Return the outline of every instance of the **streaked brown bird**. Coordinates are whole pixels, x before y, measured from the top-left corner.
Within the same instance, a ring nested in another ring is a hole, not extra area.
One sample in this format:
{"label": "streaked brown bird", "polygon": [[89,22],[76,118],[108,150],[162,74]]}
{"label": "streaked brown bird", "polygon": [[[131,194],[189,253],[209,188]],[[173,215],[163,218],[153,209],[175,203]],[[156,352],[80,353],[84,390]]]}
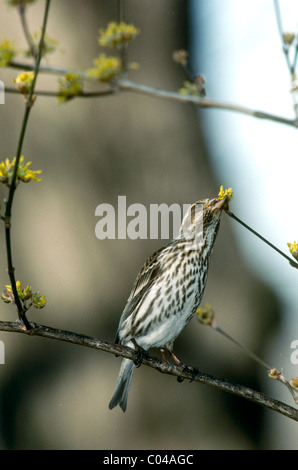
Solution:
{"label": "streaked brown bird", "polygon": [[[182,364],[173,353],[173,342],[189,322],[196,311],[201,301],[206,283],[210,257],[220,224],[221,213],[227,202],[226,197],[202,200],[190,206],[182,222],[178,236],[166,246],[160,249],[149,258],[138,274],[120,320],[117,332],[116,342],[137,349],[146,351],[152,348],[160,348],[163,353],[166,349],[175,361]],[[115,390],[109,405],[110,410],[119,405],[124,413],[126,409],[129,390],[136,364],[131,360],[123,358]]]}

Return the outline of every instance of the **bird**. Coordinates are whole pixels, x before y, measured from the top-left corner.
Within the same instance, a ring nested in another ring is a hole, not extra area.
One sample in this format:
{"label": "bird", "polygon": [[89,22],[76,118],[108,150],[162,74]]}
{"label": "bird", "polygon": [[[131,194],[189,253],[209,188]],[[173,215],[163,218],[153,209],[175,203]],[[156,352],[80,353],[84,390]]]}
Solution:
{"label": "bird", "polygon": [[[164,353],[166,350],[177,364],[183,364],[173,352],[173,342],[190,321],[200,304],[206,284],[210,256],[219,229],[222,210],[227,206],[227,196],[215,198],[200,200],[191,205],[183,218],[178,235],[164,247],[155,252],[144,264],[137,276],[120,319],[117,331],[115,343],[133,348],[138,352],[146,352],[152,348],[160,348],[165,361]],[[141,363],[125,358],[122,360],[115,390],[109,403],[109,408],[113,410],[118,404],[124,413],[126,411],[129,391],[133,374],[136,368]]]}

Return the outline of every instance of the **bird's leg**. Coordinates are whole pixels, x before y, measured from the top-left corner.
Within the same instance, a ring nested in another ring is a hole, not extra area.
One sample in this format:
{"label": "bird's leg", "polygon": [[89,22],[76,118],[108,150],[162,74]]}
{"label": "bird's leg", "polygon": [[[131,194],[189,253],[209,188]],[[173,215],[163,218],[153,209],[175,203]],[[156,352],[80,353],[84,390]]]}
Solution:
{"label": "bird's leg", "polygon": [[162,356],[163,361],[165,365],[168,365],[168,361],[167,361],[165,353],[165,349],[164,348],[160,348],[160,349]]}
{"label": "bird's leg", "polygon": [[[171,349],[167,347],[166,348],[168,352],[172,358],[176,363],[178,365],[181,367],[183,367],[183,372],[191,372],[192,374],[192,376],[190,382],[191,382],[194,380],[196,376],[199,372],[198,368],[197,368],[193,366],[189,366],[182,363],[173,352],[173,351],[169,350]],[[180,377],[178,377],[177,380],[178,382],[182,382],[184,379]]]}
{"label": "bird's leg", "polygon": [[[173,360],[179,365],[177,366],[184,366],[180,360],[173,352],[171,347],[167,346],[165,346],[165,348],[168,352]],[[167,364],[166,358],[165,355],[165,350],[163,349],[161,349],[162,356],[165,363]],[[184,379],[180,378],[182,377],[177,377],[177,381],[179,382],[183,382]]]}
{"label": "bird's leg", "polygon": [[184,366],[184,365],[177,357],[169,348],[166,348],[168,352],[176,364],[180,366]]}
{"label": "bird's leg", "polygon": [[143,358],[147,356],[147,354],[145,350],[139,346],[134,338],[131,339],[131,340],[135,348],[136,359],[134,361],[134,365],[135,363],[136,367],[140,367],[142,363],[143,359]]}

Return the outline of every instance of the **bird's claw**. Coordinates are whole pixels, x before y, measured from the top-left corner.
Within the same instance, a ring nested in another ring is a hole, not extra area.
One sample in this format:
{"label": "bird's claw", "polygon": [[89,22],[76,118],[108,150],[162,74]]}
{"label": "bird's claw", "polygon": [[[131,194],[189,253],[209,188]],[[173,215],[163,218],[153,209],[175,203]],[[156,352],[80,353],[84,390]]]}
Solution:
{"label": "bird's claw", "polygon": [[137,368],[141,366],[142,363],[144,358],[147,357],[147,354],[145,350],[139,346],[135,340],[132,340],[133,343],[135,348],[135,358],[133,361]]}
{"label": "bird's claw", "polygon": [[[183,368],[182,372],[192,373],[191,378],[191,379],[189,383],[193,382],[197,375],[198,375],[199,371],[199,369],[193,366],[184,365]],[[184,378],[180,377],[177,377],[177,381],[180,383],[184,381]]]}
{"label": "bird's claw", "polygon": [[145,351],[143,349],[139,348],[135,353],[136,359],[135,357],[134,361],[133,361],[137,368],[141,366],[142,363],[144,358],[146,355]]}

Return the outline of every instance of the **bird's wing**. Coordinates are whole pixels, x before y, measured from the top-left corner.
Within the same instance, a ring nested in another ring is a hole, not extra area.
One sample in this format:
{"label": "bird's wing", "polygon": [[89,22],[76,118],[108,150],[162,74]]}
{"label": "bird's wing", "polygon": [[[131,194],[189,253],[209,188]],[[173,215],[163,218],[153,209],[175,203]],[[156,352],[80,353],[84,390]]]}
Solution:
{"label": "bird's wing", "polygon": [[[139,272],[137,276],[131,292],[129,296],[125,307],[121,316],[118,328],[118,331],[122,328],[121,327],[124,322],[135,310],[139,303],[142,299],[146,291],[148,291],[156,278],[161,272],[161,264],[159,260],[159,254],[165,248],[162,248],[157,251],[148,259]],[[118,339],[118,332],[117,331],[116,343]]]}
{"label": "bird's wing", "polygon": [[139,272],[137,276],[131,292],[127,302],[130,302],[134,297],[138,296],[140,292],[143,292],[143,289],[148,289],[152,282],[160,272],[161,268],[159,260],[159,255],[164,248],[161,248],[148,258],[148,259]]}

